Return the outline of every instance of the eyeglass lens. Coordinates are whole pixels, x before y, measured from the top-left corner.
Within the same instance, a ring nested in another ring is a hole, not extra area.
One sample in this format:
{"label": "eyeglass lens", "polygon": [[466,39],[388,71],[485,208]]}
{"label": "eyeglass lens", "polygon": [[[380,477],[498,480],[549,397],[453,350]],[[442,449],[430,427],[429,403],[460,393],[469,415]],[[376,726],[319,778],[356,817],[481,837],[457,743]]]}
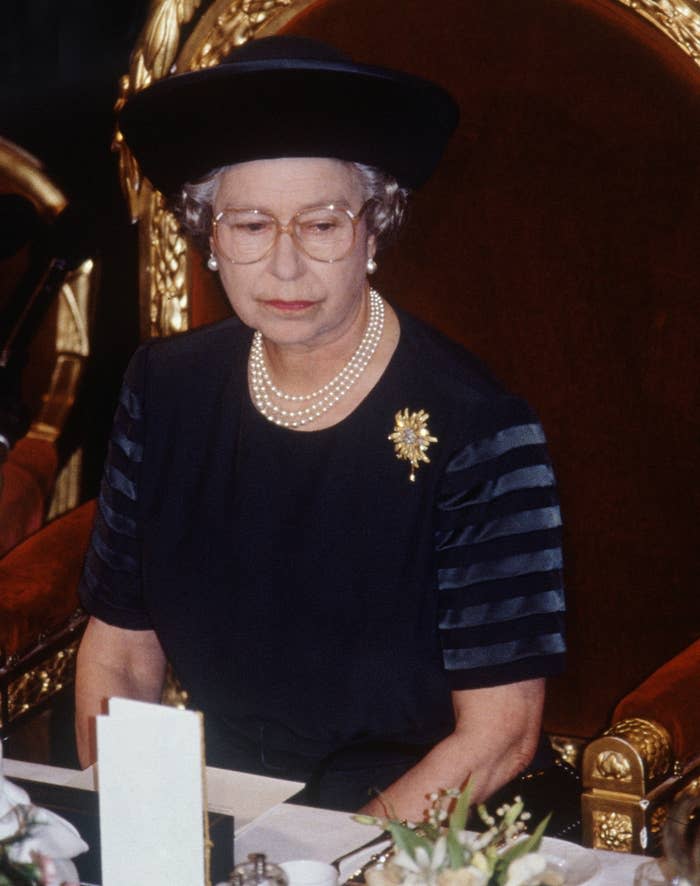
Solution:
{"label": "eyeglass lens", "polygon": [[227,209],[217,216],[214,231],[217,246],[226,258],[235,263],[251,263],[259,260],[271,251],[280,232],[285,231],[291,234],[297,244],[309,257],[322,261],[331,262],[342,258],[351,250],[354,240],[354,216],[344,208],[320,207],[301,211],[295,215],[287,226],[282,226],[276,218],[257,210],[243,209]]}

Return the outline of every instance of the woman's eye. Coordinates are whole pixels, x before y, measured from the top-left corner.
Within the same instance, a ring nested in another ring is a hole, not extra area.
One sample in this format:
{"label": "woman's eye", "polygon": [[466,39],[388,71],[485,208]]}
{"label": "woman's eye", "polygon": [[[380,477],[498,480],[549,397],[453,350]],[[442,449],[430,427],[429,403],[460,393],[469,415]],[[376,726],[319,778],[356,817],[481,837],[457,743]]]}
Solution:
{"label": "woman's eye", "polygon": [[334,231],[337,227],[337,222],[333,219],[319,219],[313,221],[305,222],[302,227],[302,232],[309,234],[322,234]]}
{"label": "woman's eye", "polygon": [[242,234],[246,234],[253,235],[263,233],[269,230],[271,226],[271,222],[259,221],[252,221],[248,222],[236,222],[233,226],[234,230]]}

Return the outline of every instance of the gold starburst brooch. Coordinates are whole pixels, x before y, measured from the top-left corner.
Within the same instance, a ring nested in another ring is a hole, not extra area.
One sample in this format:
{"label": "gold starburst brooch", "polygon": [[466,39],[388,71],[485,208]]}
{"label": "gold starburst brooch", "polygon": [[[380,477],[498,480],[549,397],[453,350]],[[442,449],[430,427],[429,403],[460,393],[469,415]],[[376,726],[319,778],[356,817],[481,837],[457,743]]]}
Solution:
{"label": "gold starburst brooch", "polygon": [[436,437],[431,436],[427,424],[430,415],[423,410],[410,413],[408,408],[395,414],[395,428],[388,438],[394,445],[396,456],[399,460],[409,461],[412,469],[409,478],[411,482],[415,482],[415,473],[421,462],[429,464],[430,460],[426,453],[429,445],[438,441]]}

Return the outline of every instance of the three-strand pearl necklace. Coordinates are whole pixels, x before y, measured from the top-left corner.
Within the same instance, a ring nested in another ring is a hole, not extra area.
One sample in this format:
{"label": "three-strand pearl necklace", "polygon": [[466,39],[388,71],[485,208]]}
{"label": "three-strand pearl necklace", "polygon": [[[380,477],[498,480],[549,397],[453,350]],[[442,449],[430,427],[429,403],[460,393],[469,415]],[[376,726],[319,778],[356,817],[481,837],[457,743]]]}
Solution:
{"label": "three-strand pearl necklace", "polygon": [[[349,360],[333,379],[309,394],[289,394],[276,387],[272,381],[265,361],[262,334],[258,330],[254,334],[249,357],[249,371],[254,402],[260,413],[271,422],[284,427],[296,428],[310,424],[322,416],[346,396],[362,375],[373,356],[381,339],[384,323],[384,303],[381,296],[371,288],[369,296],[370,311],[367,326],[359,345]],[[289,404],[304,404],[294,408],[287,408]]]}

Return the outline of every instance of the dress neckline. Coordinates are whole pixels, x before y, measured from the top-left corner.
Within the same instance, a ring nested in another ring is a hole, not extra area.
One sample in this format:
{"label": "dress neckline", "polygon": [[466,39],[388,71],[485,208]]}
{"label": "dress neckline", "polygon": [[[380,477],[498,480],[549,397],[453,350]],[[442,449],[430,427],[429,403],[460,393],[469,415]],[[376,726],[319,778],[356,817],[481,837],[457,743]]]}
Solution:
{"label": "dress neckline", "polygon": [[260,413],[253,403],[248,384],[248,359],[245,360],[245,407],[248,413],[252,413],[253,420],[281,434],[293,434],[295,438],[321,439],[323,435],[330,435],[352,425],[365,410],[371,408],[372,402],[377,398],[388,383],[388,377],[392,375],[397,361],[397,356],[402,346],[404,335],[403,322],[399,311],[394,308],[399,328],[398,340],[386,366],[380,377],[364,397],[350,413],[333,424],[323,428],[302,431],[293,428],[275,424]]}

